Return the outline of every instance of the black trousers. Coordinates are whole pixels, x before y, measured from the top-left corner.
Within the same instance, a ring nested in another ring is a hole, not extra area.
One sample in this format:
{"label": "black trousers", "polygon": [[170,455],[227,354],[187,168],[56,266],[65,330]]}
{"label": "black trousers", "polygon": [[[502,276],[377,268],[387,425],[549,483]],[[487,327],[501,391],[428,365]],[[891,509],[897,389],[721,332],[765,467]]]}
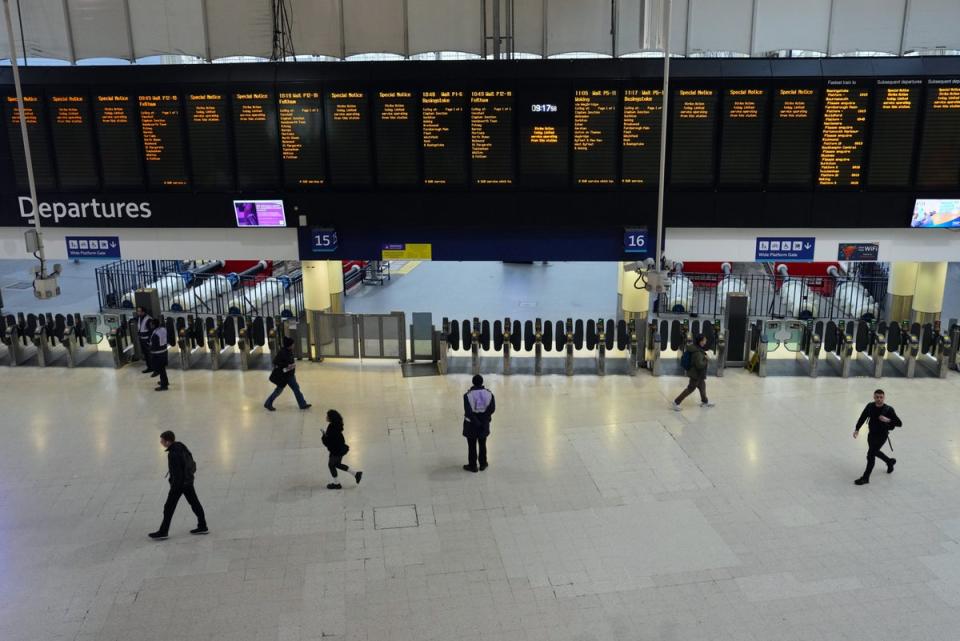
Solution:
{"label": "black trousers", "polygon": [[883,433],[882,437],[868,437],[867,465],[862,478],[869,480],[871,474],[875,464],[876,457],[889,464],[892,459],[880,450],[887,441],[888,435]]}
{"label": "black trousers", "polygon": [[205,514],[192,483],[186,483],[182,485],[171,485],[163,511],[163,521],[159,531],[164,533],[168,532],[171,521],[178,503],[181,496],[185,497],[198,520],[198,527],[202,528],[206,528]]}
{"label": "black trousers", "polygon": [[473,436],[467,436],[468,448],[468,462],[471,467],[476,467],[478,463],[478,445],[479,447],[479,464],[483,466],[487,465],[486,436],[475,437]]}
{"label": "black trousers", "polygon": [[166,352],[163,353],[151,355],[151,361],[154,371],[158,373],[160,386],[165,388],[169,386],[169,383],[166,369],[168,361],[168,357]]}
{"label": "black trousers", "polygon": [[141,351],[143,355],[145,365],[145,369],[153,369],[149,342],[149,338],[140,338]]}
{"label": "black trousers", "polygon": [[337,471],[338,469],[346,472],[349,471],[349,467],[342,463],[343,455],[336,456],[330,453],[328,461],[328,468],[332,477],[335,479],[337,478]]}
{"label": "black trousers", "polygon": [[699,390],[701,402],[706,404],[708,401],[706,394],[706,376],[698,378],[690,377],[688,385],[674,401],[678,405],[695,390]]}

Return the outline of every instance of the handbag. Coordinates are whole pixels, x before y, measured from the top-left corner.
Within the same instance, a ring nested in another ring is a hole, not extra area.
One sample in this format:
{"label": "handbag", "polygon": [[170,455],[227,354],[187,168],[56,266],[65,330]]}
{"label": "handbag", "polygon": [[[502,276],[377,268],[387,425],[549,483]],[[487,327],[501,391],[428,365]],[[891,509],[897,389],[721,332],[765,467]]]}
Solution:
{"label": "handbag", "polygon": [[284,369],[279,367],[274,367],[269,376],[269,381],[275,385],[279,386],[286,380],[285,373]]}

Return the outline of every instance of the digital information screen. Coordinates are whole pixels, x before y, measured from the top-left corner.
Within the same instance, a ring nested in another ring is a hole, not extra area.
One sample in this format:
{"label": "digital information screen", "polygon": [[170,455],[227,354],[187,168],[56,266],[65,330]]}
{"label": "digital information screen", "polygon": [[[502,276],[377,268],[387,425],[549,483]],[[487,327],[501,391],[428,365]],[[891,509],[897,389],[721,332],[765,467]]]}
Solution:
{"label": "digital information screen", "polygon": [[724,91],[722,134],[720,161],[719,178],[720,184],[759,187],[763,180],[765,149],[765,136],[768,94],[767,89],[755,88],[733,88]]}
{"label": "digital information screen", "polygon": [[233,174],[230,154],[227,121],[227,94],[218,93],[187,93],[185,97],[186,102],[187,124],[194,187],[200,189],[233,189]]}
{"label": "digital information screen", "polygon": [[774,92],[770,147],[769,151],[768,184],[776,186],[791,187],[809,187],[813,179],[813,158],[814,140],[819,110],[820,90],[813,88],[779,88]]}
{"label": "digital information screen", "polygon": [[960,199],[916,199],[910,227],[919,228],[946,228],[955,229],[960,228]]}
{"label": "digital information screen", "polygon": [[465,100],[463,91],[424,91],[421,98],[422,120],[423,180],[425,185],[466,185]]}
{"label": "digital information screen", "polygon": [[286,227],[286,222],[283,200],[253,200],[247,201],[233,200],[234,210],[238,227]]}
{"label": "digital information screen", "polygon": [[182,114],[179,96],[174,94],[158,95],[140,95],[138,98],[142,135],[149,188],[186,187],[189,183],[186,170],[182,126]]}
{"label": "digital information screen", "polygon": [[617,181],[617,142],[618,106],[619,98],[617,89],[578,89],[574,92],[573,115],[574,124],[573,143],[573,170],[574,182],[579,185],[614,185]]}
{"label": "digital information screen", "polygon": [[327,144],[330,178],[333,185],[358,186],[372,184],[369,124],[369,116],[366,91],[357,91],[337,90],[325,93],[325,102],[327,133]]}
{"label": "digital information screen", "polygon": [[520,143],[520,180],[523,185],[535,187],[559,187],[568,185],[569,175],[569,118],[568,93],[560,90],[542,90],[522,94],[517,106]]}
{"label": "digital information screen", "polygon": [[280,183],[278,159],[280,151],[277,116],[277,109],[273,92],[262,90],[242,91],[233,93],[233,121],[238,185],[240,189],[272,187]]}
{"label": "digital information screen", "polygon": [[418,96],[411,91],[401,90],[377,91],[375,99],[375,120],[374,120],[378,184],[388,186],[415,186],[419,184],[418,157],[419,135],[417,104]]}
{"label": "digital information screen", "polygon": [[622,183],[629,185],[657,185],[659,177],[659,159],[662,124],[662,89],[625,89],[623,100],[622,139]]}
{"label": "digital information screen", "polygon": [[50,117],[54,154],[58,169],[59,185],[62,190],[82,190],[96,189],[99,185],[99,180],[93,146],[93,137],[88,100],[84,94],[49,94],[48,99],[48,112]]}
{"label": "digital information screen", "polygon": [[475,185],[509,185],[514,182],[513,111],[513,92],[508,90],[472,91],[470,95],[470,131],[472,180]]}
{"label": "digital information screen", "polygon": [[714,181],[714,157],[717,98],[718,92],[714,89],[679,89],[674,91],[672,107],[673,129],[670,178],[673,185],[710,186]]}
{"label": "digital information screen", "polygon": [[863,181],[863,166],[867,124],[867,113],[870,97],[870,89],[852,80],[827,80],[821,139],[818,185],[822,187],[859,187]]}
{"label": "digital information screen", "polygon": [[872,116],[872,127],[868,169],[868,185],[875,186],[904,188],[910,186],[914,151],[916,128],[920,111],[922,80],[891,80],[879,79],[876,83]]}
{"label": "digital information screen", "polygon": [[924,122],[917,168],[916,185],[923,188],[955,188],[960,182],[960,79],[932,79],[927,81],[924,115]]}
{"label": "digital information screen", "polygon": [[278,113],[281,155],[286,186],[293,188],[314,187],[325,183],[325,161],[323,149],[323,114],[320,91],[301,91],[279,92],[278,97]]}
{"label": "digital information screen", "polygon": [[[50,155],[46,124],[45,111],[39,97],[35,95],[23,95],[24,111],[30,144],[35,182],[39,190],[51,190],[56,188],[52,159]],[[20,114],[15,96],[7,96],[5,104],[5,117],[9,144],[17,187],[21,191],[25,193],[29,188],[20,124]]]}
{"label": "digital information screen", "polygon": [[103,184],[106,189],[114,188],[123,189],[142,188],[144,182],[141,158],[140,144],[135,123],[135,112],[132,96],[125,94],[94,95],[94,114],[97,140],[100,151]]}

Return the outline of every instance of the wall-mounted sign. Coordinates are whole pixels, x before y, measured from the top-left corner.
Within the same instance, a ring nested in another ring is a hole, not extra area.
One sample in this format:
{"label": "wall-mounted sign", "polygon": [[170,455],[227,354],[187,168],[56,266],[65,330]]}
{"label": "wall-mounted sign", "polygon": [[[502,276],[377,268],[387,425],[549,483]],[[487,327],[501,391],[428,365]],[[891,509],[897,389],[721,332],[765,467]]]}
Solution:
{"label": "wall-mounted sign", "polygon": [[838,260],[866,262],[871,261],[877,261],[879,253],[879,243],[840,243],[838,249]]}
{"label": "wall-mounted sign", "polygon": [[757,237],[756,242],[756,249],[755,260],[759,262],[768,261],[788,261],[809,262],[813,261],[815,246],[815,237]]}

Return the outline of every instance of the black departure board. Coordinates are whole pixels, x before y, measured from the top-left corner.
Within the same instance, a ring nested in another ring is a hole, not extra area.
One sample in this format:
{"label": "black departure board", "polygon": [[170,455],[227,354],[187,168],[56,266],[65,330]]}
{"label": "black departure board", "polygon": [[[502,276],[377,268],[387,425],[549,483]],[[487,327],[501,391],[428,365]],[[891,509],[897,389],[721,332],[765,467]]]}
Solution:
{"label": "black departure board", "polygon": [[325,163],[323,145],[323,110],[320,91],[306,90],[278,92],[278,114],[281,155],[286,186],[293,188],[307,188],[323,185],[325,181]]}
{"label": "black departure board", "polygon": [[380,90],[375,95],[375,113],[374,126],[378,184],[386,186],[417,186],[420,180],[418,168],[419,122],[417,105],[419,96],[409,90]]}
{"label": "black departure board", "polygon": [[865,85],[852,80],[828,80],[825,92],[818,178],[818,185],[822,187],[857,187],[863,183],[864,150],[867,130],[867,114],[871,90]]}
{"label": "black departure board", "polygon": [[428,185],[462,185],[466,183],[465,102],[464,92],[457,90],[444,90],[442,91],[423,91],[421,98],[423,165],[423,184]]}
{"label": "black departure board", "polygon": [[272,91],[258,89],[254,90],[235,91],[232,96],[233,127],[235,134],[235,151],[238,187],[242,190],[277,186],[280,181],[278,157],[280,153],[280,146],[275,98]]}
{"label": "black departure board", "polygon": [[917,168],[916,185],[922,188],[956,188],[960,180],[960,79],[931,79],[927,81],[924,111],[924,122]]}
{"label": "black departure board", "polygon": [[108,189],[125,189],[142,188],[144,181],[139,138],[136,125],[136,115],[134,101],[130,94],[116,93],[106,93],[93,95],[94,115],[97,141],[99,146],[103,185]]}
{"label": "black departure board", "polygon": [[367,92],[358,90],[336,90],[325,93],[325,104],[327,131],[327,144],[330,178],[333,185],[356,186],[368,185],[372,183],[369,118]]}
{"label": "black departure board", "polygon": [[721,185],[759,187],[763,182],[765,148],[765,136],[767,115],[768,91],[762,88],[732,88],[724,90],[723,101],[723,114],[719,177],[719,181]]}
{"label": "black departure board", "polygon": [[470,93],[470,121],[471,165],[473,183],[477,185],[509,185],[513,183],[515,174],[513,141],[514,137],[513,100],[513,92],[509,90],[477,90]]}
{"label": "black departure board", "polygon": [[151,94],[138,96],[140,120],[149,188],[155,189],[174,188],[189,186],[185,160],[182,115],[179,94]]}
{"label": "black departure board", "polygon": [[227,95],[222,92],[187,92],[185,96],[186,104],[186,118],[194,187],[198,189],[233,189],[233,173],[230,155],[227,119],[228,118]]}
{"label": "black departure board", "polygon": [[626,185],[656,185],[659,180],[659,160],[662,129],[662,90],[631,88],[623,91],[622,144],[622,183]]}
{"label": "black departure board", "polygon": [[[55,189],[56,185],[46,126],[46,112],[39,95],[24,95],[24,114],[28,131],[34,177],[38,190],[48,190]],[[16,97],[7,95],[5,105],[5,117],[9,142],[17,188],[25,193],[29,188],[21,131],[19,110]]]}
{"label": "black departure board", "polygon": [[904,188],[910,185],[917,125],[921,108],[922,80],[891,80],[881,79],[876,82],[872,115],[872,128],[868,167],[868,185],[879,187],[897,187]]}
{"label": "black departure board", "polygon": [[93,138],[89,105],[86,95],[79,93],[56,93],[48,95],[48,112],[51,126],[54,155],[58,171],[59,185],[62,190],[86,190],[95,189],[100,185],[93,145]]}
{"label": "black departure board", "polygon": [[775,186],[804,188],[810,186],[813,180],[814,144],[818,120],[820,93],[819,89],[808,87],[780,87],[773,92],[773,109],[769,149],[768,184]]}
{"label": "black departure board", "polygon": [[672,96],[672,146],[670,176],[671,183],[675,185],[698,186],[711,186],[714,181],[715,130],[718,92],[716,89],[675,89]]}
{"label": "black departure board", "polygon": [[579,185],[612,185],[617,183],[617,158],[618,152],[617,137],[619,95],[617,89],[576,89],[574,93],[573,110],[573,172],[574,182]]}
{"label": "black departure board", "polygon": [[517,103],[520,146],[520,181],[524,186],[539,187],[562,187],[568,184],[569,170],[569,95],[566,91],[551,89],[524,92]]}

